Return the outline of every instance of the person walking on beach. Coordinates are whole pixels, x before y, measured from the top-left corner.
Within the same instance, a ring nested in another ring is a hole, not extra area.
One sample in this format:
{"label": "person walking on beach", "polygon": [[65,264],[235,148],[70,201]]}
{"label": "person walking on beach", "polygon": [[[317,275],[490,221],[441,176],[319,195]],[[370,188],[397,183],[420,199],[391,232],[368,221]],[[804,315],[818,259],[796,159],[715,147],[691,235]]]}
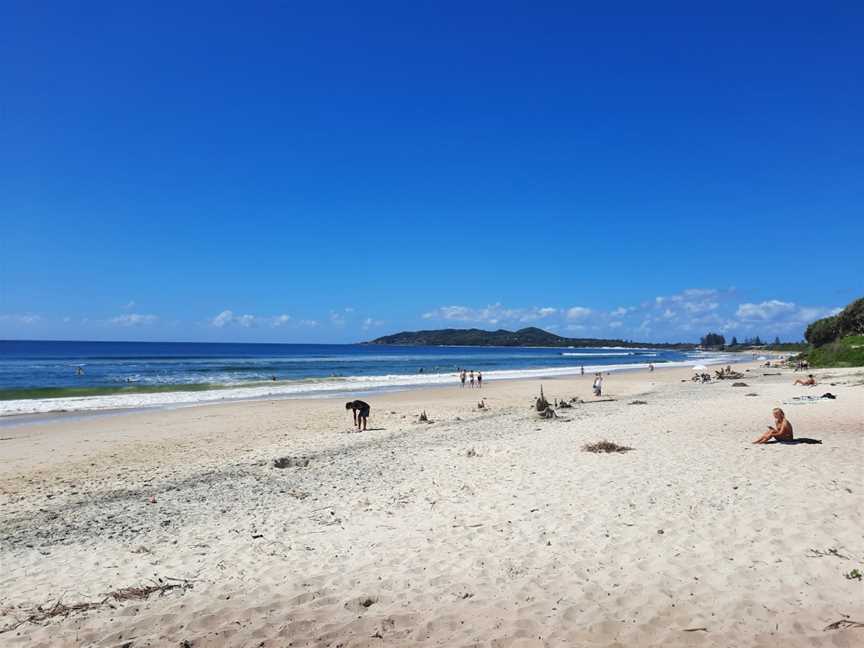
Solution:
{"label": "person walking on beach", "polygon": [[464,388],[465,386],[466,380],[467,374],[466,376],[466,372],[463,368],[460,375],[461,387]]}
{"label": "person walking on beach", "polygon": [[793,428],[788,419],[786,419],[784,411],[779,408],[774,408],[772,412],[775,422],[775,426],[769,426],[767,431],[753,442],[755,444],[762,444],[766,443],[773,438],[777,441],[790,441],[794,440]]}
{"label": "person walking on beach", "polygon": [[475,383],[475,377],[474,372],[475,371],[471,370],[469,375],[469,379],[470,387],[474,389]]}
{"label": "person walking on beach", "polygon": [[584,365],[581,365],[580,369],[582,377],[585,373]]}
{"label": "person walking on beach", "polygon": [[478,389],[482,388],[482,374],[479,370],[477,373],[477,387]]}
{"label": "person walking on beach", "polygon": [[652,372],[654,371],[654,365],[653,363],[649,363],[649,371]]}
{"label": "person walking on beach", "polygon": [[357,427],[357,431],[366,431],[367,427],[367,423],[371,408],[369,404],[360,400],[355,400],[346,403],[346,410],[350,409],[352,412],[355,426]]}

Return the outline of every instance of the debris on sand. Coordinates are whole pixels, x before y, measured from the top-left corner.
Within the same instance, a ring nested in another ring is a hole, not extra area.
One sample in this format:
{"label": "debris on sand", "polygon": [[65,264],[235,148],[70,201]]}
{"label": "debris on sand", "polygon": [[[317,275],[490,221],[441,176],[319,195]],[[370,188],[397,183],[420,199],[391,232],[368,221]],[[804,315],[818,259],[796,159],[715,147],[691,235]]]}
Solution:
{"label": "debris on sand", "polygon": [[836,557],[842,559],[848,560],[850,558],[848,556],[841,554],[837,548],[829,548],[823,551],[821,550],[811,548],[808,550],[809,554],[807,557],[812,558],[818,558],[830,556]]}
{"label": "debris on sand", "polygon": [[293,456],[286,456],[273,459],[273,467],[275,468],[282,469],[290,467],[307,467],[310,461],[310,457],[301,456],[297,457]]}
{"label": "debris on sand", "polygon": [[628,405],[647,405],[647,402],[645,401],[639,400],[635,400],[630,402],[629,401]]}
{"label": "debris on sand", "polygon": [[480,456],[472,446],[466,453],[466,457],[471,458],[479,457]]}
{"label": "debris on sand", "polygon": [[433,421],[429,419],[429,418],[425,410],[423,410],[419,417],[418,421],[420,422],[427,423],[433,423]]}
{"label": "debris on sand", "polygon": [[827,631],[844,629],[849,628],[864,628],[864,623],[850,620],[851,619],[842,619],[826,626],[822,631]]}
{"label": "debris on sand", "polygon": [[598,442],[587,444],[582,447],[583,451],[595,453],[622,453],[632,451],[633,448],[617,444],[615,443],[604,440]]}
{"label": "debris on sand", "polygon": [[731,384],[732,387],[746,387],[748,386],[747,383],[741,382],[736,382]]}
{"label": "debris on sand", "polygon": [[540,394],[539,398],[535,401],[535,408],[537,412],[542,413],[549,409],[550,405],[545,398],[542,385],[541,384],[540,390]]}
{"label": "debris on sand", "polygon": [[364,611],[375,605],[378,601],[377,597],[365,596],[361,596],[350,600],[345,603],[344,607],[349,610],[359,613]]}
{"label": "debris on sand", "polygon": [[548,419],[558,418],[558,416],[554,409],[550,406],[547,406],[544,410],[539,412],[539,415],[541,418]]}
{"label": "debris on sand", "polygon": [[153,580],[153,584],[141,587],[126,587],[107,593],[101,601],[80,602],[67,605],[58,599],[51,607],[38,606],[29,611],[26,617],[10,625],[0,629],[0,634],[14,630],[27,623],[38,623],[58,617],[65,617],[74,613],[83,612],[96,609],[113,601],[119,602],[146,599],[152,594],[157,593],[161,595],[169,591],[191,589],[192,585],[190,581],[183,579],[171,579],[179,582],[173,583],[165,583],[159,578],[160,583]]}
{"label": "debris on sand", "polygon": [[756,393],[754,393],[750,392],[752,393],[748,393],[744,396],[749,397],[756,397],[759,395]]}

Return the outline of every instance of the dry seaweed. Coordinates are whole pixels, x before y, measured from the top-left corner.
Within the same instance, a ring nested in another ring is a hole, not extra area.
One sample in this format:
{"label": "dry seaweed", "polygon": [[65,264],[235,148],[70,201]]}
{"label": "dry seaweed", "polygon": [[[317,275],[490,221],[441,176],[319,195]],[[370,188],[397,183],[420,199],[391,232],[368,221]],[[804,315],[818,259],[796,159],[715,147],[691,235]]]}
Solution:
{"label": "dry seaweed", "polygon": [[633,448],[617,444],[609,441],[604,440],[595,443],[585,444],[582,449],[587,452],[598,453],[624,453],[633,450]]}
{"label": "dry seaweed", "polygon": [[174,583],[155,583],[141,587],[126,587],[107,593],[101,601],[78,602],[66,605],[59,598],[51,607],[38,606],[28,611],[25,617],[12,624],[0,629],[0,634],[14,630],[27,623],[40,623],[58,617],[65,617],[71,614],[93,610],[101,607],[113,601],[121,602],[146,599],[155,592],[161,595],[169,591],[190,589],[192,585],[190,581],[183,579],[168,579],[178,581]]}

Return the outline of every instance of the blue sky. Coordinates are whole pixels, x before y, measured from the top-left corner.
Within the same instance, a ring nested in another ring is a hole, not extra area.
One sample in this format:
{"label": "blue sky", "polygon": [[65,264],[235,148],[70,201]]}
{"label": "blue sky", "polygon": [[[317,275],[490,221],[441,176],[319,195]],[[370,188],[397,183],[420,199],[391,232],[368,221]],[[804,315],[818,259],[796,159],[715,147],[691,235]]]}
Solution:
{"label": "blue sky", "polygon": [[343,342],[414,328],[543,326],[564,334],[649,340],[694,340],[709,330],[798,339],[806,323],[864,294],[864,125],[864,7],[858,3],[740,3],[713,14],[691,3],[616,4],[616,13],[596,13],[594,2],[539,6],[522,3],[177,3],[8,3],[0,13],[0,338]]}

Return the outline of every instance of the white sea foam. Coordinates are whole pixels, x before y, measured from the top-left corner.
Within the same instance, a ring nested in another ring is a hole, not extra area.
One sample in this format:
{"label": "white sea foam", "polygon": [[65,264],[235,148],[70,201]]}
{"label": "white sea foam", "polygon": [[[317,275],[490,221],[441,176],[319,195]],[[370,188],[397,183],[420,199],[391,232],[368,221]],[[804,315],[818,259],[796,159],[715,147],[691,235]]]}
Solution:
{"label": "white sea foam", "polygon": [[[238,400],[325,396],[343,393],[406,389],[427,386],[458,385],[457,373],[425,373],[404,375],[354,376],[273,384],[189,392],[127,393],[95,396],[42,399],[28,399],[0,401],[0,416],[62,412],[74,412],[180,406]],[[504,370],[484,372],[484,380],[507,380],[525,378],[566,376],[579,374],[582,368],[574,366],[553,368]],[[703,364],[715,364],[728,362],[730,357],[718,354],[694,353],[688,361],[662,363],[661,367],[685,367],[697,362]],[[584,367],[585,372],[609,372],[647,368],[647,363],[613,365],[592,365]]]}

